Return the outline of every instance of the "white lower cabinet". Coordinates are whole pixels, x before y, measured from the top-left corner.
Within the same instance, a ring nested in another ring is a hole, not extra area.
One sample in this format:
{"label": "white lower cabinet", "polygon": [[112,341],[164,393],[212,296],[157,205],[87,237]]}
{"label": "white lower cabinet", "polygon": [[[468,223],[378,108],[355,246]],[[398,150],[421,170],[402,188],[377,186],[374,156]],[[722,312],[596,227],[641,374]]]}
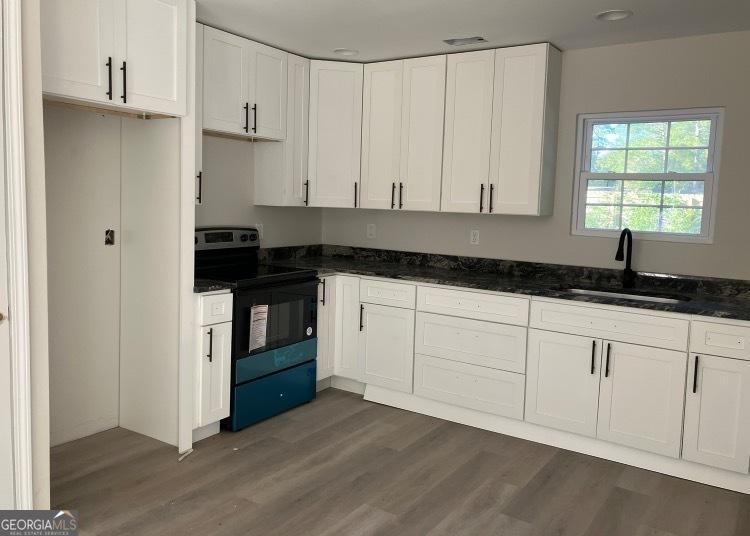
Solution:
{"label": "white lower cabinet", "polygon": [[333,290],[335,283],[335,277],[326,277],[321,279],[318,292],[317,317],[317,346],[316,369],[316,379],[319,381],[329,377],[333,374],[334,368],[334,360],[335,312],[336,314],[335,304],[332,299]]}
{"label": "white lower cabinet", "polygon": [[691,356],[688,369],[682,457],[687,460],[746,474],[748,473],[750,454],[750,362],[741,360],[696,354]]}
{"label": "white lower cabinet", "polygon": [[593,437],[596,436],[600,376],[601,350],[602,343],[600,339],[530,329],[528,339],[526,396],[525,420],[537,424]]}
{"label": "white lower cabinet", "polygon": [[524,375],[422,355],[416,355],[414,365],[414,394],[427,398],[455,405],[516,419],[523,419],[524,391]]}
{"label": "white lower cabinet", "polygon": [[335,320],[333,332],[334,375],[362,382],[363,367],[359,357],[360,287],[360,281],[358,277],[337,275],[333,285],[328,289],[333,291],[332,299]]}
{"label": "white lower cabinet", "polygon": [[201,328],[201,348],[197,370],[197,399],[196,427],[205,426],[230,416],[231,351],[232,322],[225,322]]}
{"label": "white lower cabinet", "polygon": [[605,343],[600,395],[597,434],[598,438],[676,458],[680,455],[686,365],[687,355],[681,352],[607,341]]}
{"label": "white lower cabinet", "polygon": [[413,310],[365,303],[360,306],[359,358],[364,367],[363,381],[366,383],[404,392],[411,393],[414,361],[414,326],[415,314]]}

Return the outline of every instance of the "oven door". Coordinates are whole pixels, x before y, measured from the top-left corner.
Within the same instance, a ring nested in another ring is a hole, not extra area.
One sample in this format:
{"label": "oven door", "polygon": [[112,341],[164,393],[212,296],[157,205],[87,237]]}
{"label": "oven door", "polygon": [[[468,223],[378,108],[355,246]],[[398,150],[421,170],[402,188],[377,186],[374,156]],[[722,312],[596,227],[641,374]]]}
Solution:
{"label": "oven door", "polygon": [[234,314],[233,319],[232,356],[235,360],[305,341],[316,337],[318,279],[294,283],[283,283],[258,289],[237,289],[234,295]]}

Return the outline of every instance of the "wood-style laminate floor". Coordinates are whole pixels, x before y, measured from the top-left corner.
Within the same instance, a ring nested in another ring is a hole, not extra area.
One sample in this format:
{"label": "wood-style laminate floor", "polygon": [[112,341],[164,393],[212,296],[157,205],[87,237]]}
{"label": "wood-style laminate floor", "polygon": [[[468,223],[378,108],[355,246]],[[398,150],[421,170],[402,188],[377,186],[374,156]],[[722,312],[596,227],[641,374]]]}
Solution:
{"label": "wood-style laminate floor", "polygon": [[108,431],[52,449],[52,497],[55,508],[79,509],[83,534],[120,535],[247,535],[352,535],[375,534],[410,535],[489,535],[690,536],[750,535],[750,497],[731,492],[372,403],[351,394],[330,389],[319,394],[318,400],[238,433],[222,433],[196,444],[194,453],[178,464],[175,448],[120,428]]}

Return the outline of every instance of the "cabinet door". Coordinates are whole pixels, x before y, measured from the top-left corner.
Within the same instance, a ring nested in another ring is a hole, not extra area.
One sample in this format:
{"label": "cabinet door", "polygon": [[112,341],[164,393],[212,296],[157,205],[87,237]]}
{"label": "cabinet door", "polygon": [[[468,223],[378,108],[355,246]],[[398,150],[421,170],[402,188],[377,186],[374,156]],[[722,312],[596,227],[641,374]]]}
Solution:
{"label": "cabinet door", "polygon": [[251,131],[256,137],[278,140],[284,140],[286,136],[287,90],[287,53],[283,51],[261,44],[249,42],[250,50],[249,55],[253,58],[252,62],[254,66],[251,95],[249,99],[253,108],[251,115]]}
{"label": "cabinet door", "polygon": [[[124,87],[127,91],[117,102],[131,108],[164,114],[184,116],[187,110],[187,0],[121,0],[116,3],[116,31],[115,42],[117,59],[121,64],[116,64],[119,82],[116,86],[116,98]],[[119,71],[127,63],[126,71]]]}
{"label": "cabinet door", "polygon": [[204,30],[203,129],[245,135],[249,113],[245,112],[248,90],[248,79],[247,40],[231,34],[206,26]]}
{"label": "cabinet door", "polygon": [[482,51],[448,55],[447,68],[442,197],[441,210],[448,212],[479,212],[488,210],[487,202],[493,90],[494,50]]}
{"label": "cabinet door", "polygon": [[684,389],[687,357],[685,353],[617,342],[605,342],[597,434],[598,438],[676,458],[680,455],[684,398]]}
{"label": "cabinet door", "polygon": [[403,91],[401,143],[399,180],[403,185],[399,190],[399,200],[404,210],[438,211],[440,207],[440,200],[443,154],[443,133],[445,102],[446,56],[435,56],[404,60],[403,77]]}
{"label": "cabinet door", "polygon": [[256,205],[287,206],[304,206],[309,200],[307,192],[309,93],[309,72],[310,60],[290,54],[287,56],[286,140],[278,143],[257,143],[254,147],[254,184],[255,194],[254,201]]}
{"label": "cabinet door", "polygon": [[539,214],[540,208],[542,153],[545,113],[545,91],[547,79],[547,56],[549,44],[529,45],[496,50],[494,77],[494,88],[490,176],[493,199],[490,205],[494,213],[517,214]]}
{"label": "cabinet door", "polygon": [[334,365],[334,348],[333,331],[335,320],[335,304],[332,300],[333,289],[335,284],[335,277],[322,278],[322,280],[318,290],[317,343],[317,381],[330,377],[333,373]]}
{"label": "cabinet door", "polygon": [[385,209],[398,208],[397,190],[399,179],[401,133],[403,60],[368,64],[364,68],[363,113],[361,197],[362,208]]}
{"label": "cabinet door", "polygon": [[202,340],[200,362],[198,368],[198,396],[200,400],[200,419],[199,426],[205,426],[229,416],[230,410],[231,366],[231,321],[202,328]]}
{"label": "cabinet door", "polygon": [[537,424],[593,437],[596,435],[602,341],[598,339],[530,329],[529,333],[527,361],[527,379],[525,420]]}
{"label": "cabinet door", "polygon": [[335,281],[333,301],[335,309],[334,336],[334,375],[347,378],[362,381],[363,366],[358,354],[360,315],[359,278],[350,276],[336,276]]}
{"label": "cabinet door", "polygon": [[688,369],[682,458],[688,460],[747,474],[750,456],[750,362],[740,360],[702,355],[692,355]]}
{"label": "cabinet door", "polygon": [[204,43],[204,25],[199,23],[196,26],[196,42],[195,95],[195,144],[196,142],[195,155],[196,191],[195,204],[198,205],[202,204],[203,169],[203,65]]}
{"label": "cabinet door", "polygon": [[72,0],[63,2],[54,0],[41,2],[41,6],[42,85],[45,93],[98,102],[118,103],[120,93],[110,92],[108,61],[111,61],[112,75],[119,65],[115,66],[114,50],[115,0]]}
{"label": "cabinet door", "polygon": [[363,379],[365,383],[405,392],[411,393],[413,388],[414,334],[414,311],[395,307],[367,304],[361,304],[362,327],[359,336],[359,355],[364,367]]}
{"label": "cabinet door", "polygon": [[310,205],[322,207],[359,207],[359,191],[361,140],[363,66],[359,64],[325,61],[312,61],[310,69],[310,104],[309,171]]}

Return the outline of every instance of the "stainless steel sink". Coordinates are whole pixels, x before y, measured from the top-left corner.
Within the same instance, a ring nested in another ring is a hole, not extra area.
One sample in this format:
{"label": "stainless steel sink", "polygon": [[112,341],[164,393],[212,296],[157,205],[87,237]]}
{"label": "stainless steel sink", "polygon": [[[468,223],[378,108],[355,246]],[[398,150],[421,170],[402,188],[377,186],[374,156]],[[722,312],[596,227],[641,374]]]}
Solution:
{"label": "stainless steel sink", "polygon": [[623,299],[640,301],[667,304],[676,304],[691,300],[687,297],[669,297],[644,294],[637,294],[624,292],[620,292],[597,290],[588,289],[570,288],[568,291],[573,294]]}

